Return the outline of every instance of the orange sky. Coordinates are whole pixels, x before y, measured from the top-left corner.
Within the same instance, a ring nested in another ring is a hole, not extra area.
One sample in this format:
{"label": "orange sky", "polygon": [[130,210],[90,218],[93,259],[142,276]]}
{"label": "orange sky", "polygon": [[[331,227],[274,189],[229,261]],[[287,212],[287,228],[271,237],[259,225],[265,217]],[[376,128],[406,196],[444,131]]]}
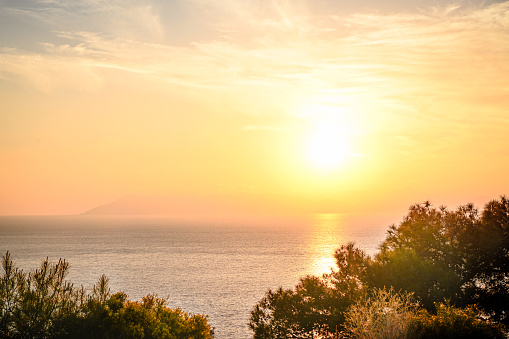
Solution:
{"label": "orange sky", "polygon": [[509,2],[438,3],[434,8],[423,1],[389,1],[382,7],[373,0],[341,5],[328,1],[268,1],[262,6],[256,1],[204,0],[111,2],[83,1],[81,7],[57,0],[46,2],[3,1],[0,8],[0,214],[76,214],[126,196],[167,196],[210,201],[263,213],[356,212],[404,212],[411,204],[426,200],[453,208],[468,201],[481,205],[509,191]]}

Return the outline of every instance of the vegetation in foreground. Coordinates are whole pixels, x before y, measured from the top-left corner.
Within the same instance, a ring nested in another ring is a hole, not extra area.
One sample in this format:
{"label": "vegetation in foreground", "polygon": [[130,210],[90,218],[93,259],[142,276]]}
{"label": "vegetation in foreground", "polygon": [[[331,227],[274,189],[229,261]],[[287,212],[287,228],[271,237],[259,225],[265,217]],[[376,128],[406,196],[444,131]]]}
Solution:
{"label": "vegetation in foreground", "polygon": [[422,339],[451,338],[463,339],[467,338],[486,339],[498,339],[507,338],[502,325],[487,321],[486,315],[475,306],[469,306],[461,309],[453,306],[448,302],[436,303],[436,314],[431,313],[419,306],[412,293],[397,293],[392,289],[375,289],[371,297],[361,299],[347,309],[345,316],[344,331],[338,337],[365,339],[385,338],[412,339],[418,338]]}
{"label": "vegetation in foreground", "polygon": [[[309,276],[302,278],[299,284],[292,289],[269,290],[252,311],[249,324],[256,339],[297,338],[506,338],[505,327],[509,323],[509,201],[505,196],[486,204],[482,212],[470,204],[451,211],[443,207],[436,208],[427,203],[412,206],[408,214],[398,226],[390,226],[385,240],[374,257],[370,257],[351,243],[340,247],[335,253],[337,268],[321,277]],[[107,277],[102,276],[89,294],[65,280],[69,264],[62,260],[55,264],[43,261],[39,269],[26,273],[15,268],[8,252],[2,258],[3,274],[0,280],[0,338],[147,338],[206,339],[214,337],[206,316],[189,314],[178,309],[168,308],[166,300],[149,294],[140,301],[129,301],[123,291],[111,295]]]}
{"label": "vegetation in foreground", "polygon": [[172,309],[167,306],[167,301],[154,295],[148,295],[140,301],[129,301],[126,294],[122,292],[111,294],[106,276],[102,276],[93,288],[91,293],[87,293],[83,288],[78,289],[64,279],[69,267],[67,262],[62,260],[55,264],[43,260],[40,268],[27,273],[15,268],[8,252],[2,259],[3,271],[0,281],[0,338],[107,338],[134,338],[205,339],[213,338],[213,333],[206,316],[189,314],[179,309]]}
{"label": "vegetation in foreground", "polygon": [[352,243],[340,247],[335,253],[337,267],[332,272],[321,277],[306,276],[292,289],[269,290],[252,310],[249,324],[255,339],[294,338],[507,338],[503,327],[509,324],[509,201],[505,196],[486,204],[481,213],[472,203],[451,211],[444,207],[435,208],[428,202],[412,206],[400,224],[390,226],[386,237],[375,257],[369,257]]}

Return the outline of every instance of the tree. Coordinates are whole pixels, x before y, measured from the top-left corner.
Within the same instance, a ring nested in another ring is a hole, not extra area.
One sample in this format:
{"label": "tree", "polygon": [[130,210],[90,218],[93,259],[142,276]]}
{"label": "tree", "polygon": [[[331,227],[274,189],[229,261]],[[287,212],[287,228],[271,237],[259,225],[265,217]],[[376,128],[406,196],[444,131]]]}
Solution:
{"label": "tree", "polygon": [[477,304],[485,310],[492,319],[508,323],[509,287],[509,201],[505,196],[498,200],[489,201],[481,213],[471,204],[461,206],[455,211],[449,211],[445,207],[435,208],[428,203],[411,206],[409,213],[398,227],[390,226],[388,235],[370,266],[366,281],[370,286],[377,287],[392,286],[396,288],[415,293],[415,295],[430,312],[434,309],[434,303],[448,299],[454,306],[465,307],[471,304]]}
{"label": "tree", "polygon": [[57,336],[60,329],[58,325],[67,315],[76,312],[81,298],[80,290],[75,289],[72,284],[64,280],[69,266],[65,260],[60,260],[55,264],[51,264],[47,259],[41,263],[41,267],[26,274],[22,271],[15,268],[10,257],[11,253],[7,252],[2,261],[4,273],[0,282],[0,303],[1,309],[0,332],[4,338],[44,338]]}
{"label": "tree", "polygon": [[155,295],[148,295],[140,301],[128,301],[126,293],[120,292],[111,295],[107,278],[103,275],[92,289],[92,294],[87,294],[83,288],[78,289],[65,279],[69,266],[65,260],[60,260],[55,264],[44,259],[40,268],[26,273],[14,267],[9,251],[2,258],[3,274],[0,280],[0,338],[141,338],[154,339],[158,338],[177,339],[212,339],[213,331],[207,321],[207,316],[190,314],[178,309],[172,309],[167,306],[167,300],[159,298]]}
{"label": "tree", "polygon": [[340,247],[335,253],[337,270],[322,277],[306,277],[293,289],[270,291],[256,306],[251,315],[250,325],[255,334],[255,338],[289,338],[310,338],[319,333],[323,338],[338,336],[344,327],[346,309],[360,298],[368,297],[380,289],[392,288],[403,293],[412,293],[416,300],[431,314],[437,312],[436,305],[446,300],[456,309],[466,310],[474,304],[484,310],[485,320],[509,325],[509,201],[505,196],[497,200],[489,201],[481,213],[473,204],[468,204],[451,211],[444,207],[435,208],[428,202],[411,206],[408,213],[400,224],[390,226],[386,238],[380,246],[380,250],[372,259],[352,244]]}
{"label": "tree", "polygon": [[477,303],[491,315],[495,319],[503,321],[505,324],[509,324],[508,310],[509,298],[509,200],[505,197],[501,197],[500,201],[494,200],[486,204],[479,221],[479,226],[474,229],[471,236],[471,244],[469,260],[466,264],[470,279],[466,292],[468,297]]}
{"label": "tree", "polygon": [[343,329],[344,313],[349,305],[353,303],[357,298],[365,293],[365,287],[359,277],[363,276],[368,258],[365,253],[350,243],[336,250],[335,256],[338,269],[330,274],[326,274],[321,277],[309,276],[302,278],[297,286],[293,289],[280,289],[274,292],[269,290],[266,295],[255,307],[252,312],[249,324],[254,333],[254,339],[283,338],[339,338]]}
{"label": "tree", "polygon": [[450,225],[457,225],[452,215],[445,208],[435,209],[428,203],[412,206],[408,214],[398,227],[393,225],[389,227],[388,234],[380,249],[370,266],[367,279],[370,286],[381,288],[392,286],[397,290],[405,290],[409,292],[413,292],[425,307],[430,310],[434,308],[434,302],[442,300],[447,297],[455,301],[461,298],[462,276],[458,269],[463,261],[457,245],[461,242],[456,239],[459,233],[452,231]]}

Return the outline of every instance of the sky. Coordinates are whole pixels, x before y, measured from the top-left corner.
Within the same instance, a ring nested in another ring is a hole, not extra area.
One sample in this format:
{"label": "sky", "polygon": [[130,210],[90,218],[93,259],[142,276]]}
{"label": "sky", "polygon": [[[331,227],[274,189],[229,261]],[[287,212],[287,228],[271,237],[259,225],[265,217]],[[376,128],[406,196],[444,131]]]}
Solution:
{"label": "sky", "polygon": [[76,214],[119,199],[164,199],[186,205],[189,211],[211,208],[211,200],[224,210],[274,214],[404,212],[412,204],[427,201],[452,208],[471,202],[479,206],[509,192],[509,2],[500,1],[344,0],[107,0],[0,0],[0,215]]}

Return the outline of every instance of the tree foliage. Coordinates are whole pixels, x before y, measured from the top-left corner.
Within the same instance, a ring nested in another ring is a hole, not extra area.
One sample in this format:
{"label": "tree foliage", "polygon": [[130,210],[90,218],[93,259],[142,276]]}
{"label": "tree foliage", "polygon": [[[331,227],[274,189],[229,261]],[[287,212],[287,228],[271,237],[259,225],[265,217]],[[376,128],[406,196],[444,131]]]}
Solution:
{"label": "tree foliage", "polygon": [[178,309],[172,309],[167,306],[167,300],[153,295],[147,295],[140,301],[129,301],[126,294],[122,292],[111,294],[108,285],[108,279],[103,275],[92,289],[92,293],[87,294],[83,288],[78,289],[65,279],[69,264],[62,259],[57,264],[50,263],[46,258],[39,269],[26,273],[14,267],[8,251],[2,260],[3,272],[0,282],[0,338],[144,338],[191,339],[208,339],[214,336],[206,316],[190,314]]}
{"label": "tree foliage", "polygon": [[281,288],[274,292],[269,290],[266,295],[255,308],[252,313],[249,325],[254,332],[256,338],[313,338],[319,335],[326,335],[337,332],[337,328],[343,322],[343,314],[337,311],[343,309],[332,305],[349,305],[351,296],[347,296],[340,294],[325,281],[313,276],[307,276],[301,280],[294,290]]}
{"label": "tree foliage", "polygon": [[264,298],[257,304],[252,312],[249,324],[254,333],[254,338],[260,339],[271,338],[300,338],[304,339],[317,337],[330,338],[339,338],[343,329],[344,313],[349,306],[365,293],[365,288],[359,277],[363,275],[365,270],[366,255],[352,244],[347,244],[336,250],[335,255],[338,269],[330,274],[326,274],[322,277],[308,276],[301,279],[295,289],[280,289],[276,291],[269,290]]}
{"label": "tree foliage", "polygon": [[509,201],[505,196],[487,203],[482,213],[471,204],[461,206],[455,211],[450,211],[443,207],[437,209],[426,203],[412,206],[408,214],[398,227],[391,226],[378,254],[370,265],[370,275],[367,280],[370,285],[377,287],[389,286],[415,293],[427,310],[434,310],[434,303],[447,299],[457,306],[464,307],[471,304],[477,304],[486,311],[495,320],[507,323],[507,314],[509,302]]}
{"label": "tree foliage", "polygon": [[398,293],[392,289],[375,289],[371,297],[361,299],[347,309],[345,327],[345,336],[350,338],[365,339],[403,339],[407,338],[418,339],[446,338],[451,339],[473,338],[480,339],[502,339],[507,337],[502,325],[485,320],[486,316],[477,306],[469,306],[465,308],[458,308],[451,305],[448,301],[435,304],[437,314],[431,314],[425,309],[420,308],[412,293]]}
{"label": "tree foliage", "polygon": [[415,318],[413,322],[413,331],[415,338],[424,339],[433,339],[437,338],[458,339],[470,338],[483,339],[503,339],[507,338],[504,328],[500,323],[496,323],[486,320],[486,314],[475,305],[471,305],[464,308],[458,308],[453,306],[448,302],[436,303],[436,314],[431,314],[425,310],[421,310]]}
{"label": "tree foliage", "polygon": [[69,266],[67,262],[62,260],[55,264],[51,264],[47,260],[43,261],[40,268],[26,274],[13,266],[9,251],[3,258],[2,264],[4,272],[0,281],[0,335],[5,338],[48,338],[61,335],[61,324],[66,316],[78,312],[84,291],[75,289],[70,283],[64,280]]}
{"label": "tree foliage", "polygon": [[477,319],[482,323],[495,322],[509,325],[509,201],[505,196],[486,204],[481,212],[472,204],[468,204],[451,211],[444,207],[436,208],[428,202],[411,206],[408,213],[399,225],[390,225],[386,238],[380,246],[380,250],[372,259],[352,244],[343,245],[335,253],[337,267],[333,272],[322,277],[306,277],[293,289],[270,291],[256,306],[251,315],[250,326],[254,332],[254,338],[312,338],[316,333],[325,338],[339,337],[345,328],[345,311],[361,298],[369,298],[375,291],[392,288],[403,293],[411,293],[419,304],[431,315],[444,309],[436,306],[448,299],[449,310],[469,313],[474,304],[483,310],[484,318]]}

